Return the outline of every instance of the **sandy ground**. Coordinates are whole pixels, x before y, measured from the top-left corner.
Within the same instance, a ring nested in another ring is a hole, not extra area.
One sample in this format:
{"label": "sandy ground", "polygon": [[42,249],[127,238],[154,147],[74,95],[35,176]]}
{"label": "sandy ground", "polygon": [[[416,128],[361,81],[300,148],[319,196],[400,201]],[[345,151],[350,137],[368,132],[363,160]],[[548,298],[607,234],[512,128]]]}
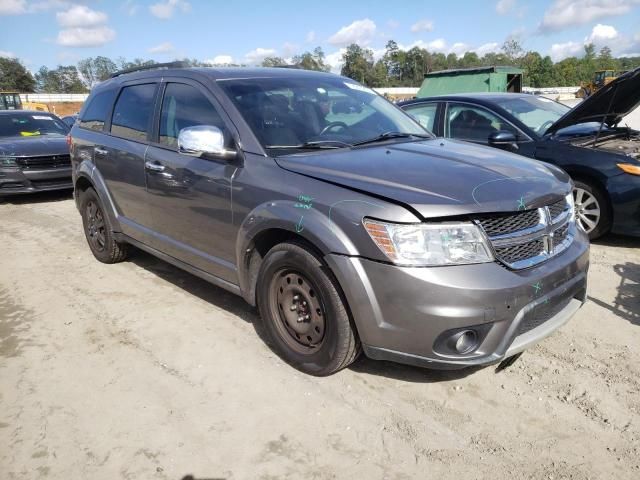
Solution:
{"label": "sandy ground", "polygon": [[328,378],[307,377],[282,363],[260,339],[252,324],[257,315],[242,300],[139,251],[129,262],[108,266],[94,261],[82,235],[80,219],[68,194],[52,194],[0,204],[0,479],[182,479],[192,474],[195,479],[354,478],[638,479],[640,472],[640,241],[611,237],[593,246],[588,303],[564,328],[528,352],[509,368],[497,373],[494,367],[453,373],[437,372],[361,359],[350,368]]}

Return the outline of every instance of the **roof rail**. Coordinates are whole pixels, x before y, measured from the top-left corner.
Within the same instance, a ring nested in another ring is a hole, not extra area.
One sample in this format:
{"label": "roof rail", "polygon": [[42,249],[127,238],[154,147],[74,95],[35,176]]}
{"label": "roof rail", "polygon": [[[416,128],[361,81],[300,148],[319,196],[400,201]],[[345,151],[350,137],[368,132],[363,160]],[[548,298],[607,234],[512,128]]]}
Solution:
{"label": "roof rail", "polygon": [[156,69],[179,68],[184,68],[189,67],[189,63],[182,61],[173,61],[175,62],[161,63],[156,63],[145,65],[138,66],[131,68],[118,71],[110,75],[110,77],[113,78],[121,75],[135,72],[140,71]]}

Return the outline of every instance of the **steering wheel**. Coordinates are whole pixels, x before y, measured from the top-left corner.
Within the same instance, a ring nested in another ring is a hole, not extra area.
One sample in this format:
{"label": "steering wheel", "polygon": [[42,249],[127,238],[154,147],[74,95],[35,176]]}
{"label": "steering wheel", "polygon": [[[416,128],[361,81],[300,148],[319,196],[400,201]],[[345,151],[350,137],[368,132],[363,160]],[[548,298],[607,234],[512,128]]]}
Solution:
{"label": "steering wheel", "polygon": [[555,122],[551,120],[549,120],[545,122],[536,130],[539,132],[543,132]]}
{"label": "steering wheel", "polygon": [[319,134],[320,136],[330,131],[335,128],[339,127],[343,129],[347,129],[348,127],[349,126],[345,123],[340,121],[334,121],[336,122],[331,122],[326,126],[323,128]]}

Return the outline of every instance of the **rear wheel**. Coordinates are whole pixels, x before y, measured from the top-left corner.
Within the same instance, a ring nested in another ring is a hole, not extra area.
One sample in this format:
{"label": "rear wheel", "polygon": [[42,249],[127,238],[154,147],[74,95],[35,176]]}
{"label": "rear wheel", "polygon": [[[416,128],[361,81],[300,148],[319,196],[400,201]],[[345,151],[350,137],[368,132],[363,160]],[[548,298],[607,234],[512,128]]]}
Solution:
{"label": "rear wheel", "polygon": [[574,196],[576,216],[576,221],[581,228],[586,232],[591,240],[597,239],[608,232],[611,226],[612,216],[606,195],[598,187],[585,182],[576,180],[573,192]]}
{"label": "rear wheel", "polygon": [[354,361],[360,350],[360,345],[337,284],[331,273],[318,257],[304,246],[296,243],[285,243],[273,247],[265,257],[258,276],[257,293],[258,305],[266,333],[278,354],[294,367],[306,373],[319,376],[329,375],[345,367]]}
{"label": "rear wheel", "polygon": [[80,212],[82,217],[85,236],[92,252],[95,258],[101,262],[106,263],[115,263],[123,261],[127,257],[128,246],[127,244],[116,242],[113,236],[113,232],[103,208],[102,203],[93,188],[89,188],[81,194]]}

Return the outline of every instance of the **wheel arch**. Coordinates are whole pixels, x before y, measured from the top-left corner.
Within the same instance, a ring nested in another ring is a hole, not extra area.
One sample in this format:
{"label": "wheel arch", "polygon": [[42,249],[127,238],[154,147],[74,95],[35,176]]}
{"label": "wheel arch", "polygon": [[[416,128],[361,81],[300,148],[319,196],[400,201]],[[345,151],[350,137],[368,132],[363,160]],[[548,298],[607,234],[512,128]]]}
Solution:
{"label": "wheel arch", "polygon": [[348,255],[358,255],[356,247],[338,225],[330,220],[322,213],[315,209],[303,210],[295,207],[293,202],[271,202],[260,206],[247,216],[240,227],[236,244],[236,252],[239,286],[245,300],[252,305],[256,305],[256,283],[259,270],[263,260],[268,251],[276,245],[285,242],[296,242],[308,248],[322,260],[327,253],[340,253]]}
{"label": "wheel arch", "polygon": [[79,209],[81,194],[89,188],[93,188],[96,192],[102,203],[105,211],[109,218],[110,224],[114,232],[120,232],[121,228],[118,219],[116,207],[106,185],[104,179],[93,162],[85,160],[79,165],[74,174],[74,196]]}

